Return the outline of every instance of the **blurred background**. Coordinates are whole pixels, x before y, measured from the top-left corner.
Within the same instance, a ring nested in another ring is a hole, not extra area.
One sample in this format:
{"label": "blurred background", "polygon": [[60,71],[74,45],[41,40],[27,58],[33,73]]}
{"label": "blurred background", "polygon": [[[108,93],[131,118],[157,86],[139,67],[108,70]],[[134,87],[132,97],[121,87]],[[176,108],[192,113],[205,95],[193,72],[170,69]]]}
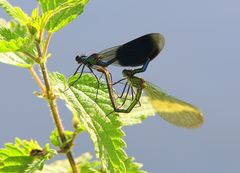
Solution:
{"label": "blurred background", "polygon": [[[127,144],[126,152],[130,156],[135,157],[137,162],[143,163],[143,169],[153,173],[159,172],[170,173],[197,173],[210,172],[227,173],[240,171],[240,134],[240,120],[239,97],[240,81],[239,77],[240,71],[239,47],[240,33],[240,0],[203,0],[199,1],[185,0],[178,1],[174,0],[152,0],[148,1],[128,0],[115,1],[109,0],[101,1],[90,1],[83,14],[69,25],[54,35],[50,47],[52,57],[49,61],[48,68],[52,71],[58,71],[68,76],[72,74],[76,68],[75,55],[84,53],[88,55],[106,48],[121,44],[148,33],[159,32],[165,36],[166,44],[162,52],[150,64],[146,72],[140,75],[146,80],[155,84],[172,95],[191,103],[201,109],[204,114],[205,122],[201,128],[195,129],[187,129],[179,128],[167,123],[158,116],[150,117],[141,124],[124,128],[126,135],[124,139]],[[13,142],[16,136],[25,139],[34,138],[44,144],[49,142],[48,136],[54,128],[53,122],[46,102],[33,96],[33,91],[39,90],[27,70],[4,64],[0,64],[0,113],[1,117],[0,126],[0,148],[7,142]],[[75,149],[75,156],[87,151],[94,153],[92,144],[87,134],[82,134],[78,139]],[[37,5],[37,1],[28,1],[8,0],[11,4],[22,7],[29,15],[33,8]],[[60,101],[60,114],[67,129],[71,129],[71,114]],[[118,67],[111,67],[110,69],[115,79],[120,79],[122,69]],[[4,12],[0,8],[0,17],[10,19]]]}

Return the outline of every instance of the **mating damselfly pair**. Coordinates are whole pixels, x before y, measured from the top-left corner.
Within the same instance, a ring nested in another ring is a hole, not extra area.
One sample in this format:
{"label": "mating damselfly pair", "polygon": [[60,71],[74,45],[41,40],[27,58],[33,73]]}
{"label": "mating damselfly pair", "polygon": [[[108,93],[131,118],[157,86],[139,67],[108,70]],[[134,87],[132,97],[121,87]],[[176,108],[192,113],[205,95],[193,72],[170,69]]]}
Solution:
{"label": "mating damselfly pair", "polygon": [[[161,34],[157,33],[150,33],[135,39],[131,41],[121,45],[109,48],[98,53],[95,53],[89,56],[82,55],[75,58],[79,65],[77,69],[74,74],[78,73],[79,69],[82,67],[78,79],[80,79],[86,66],[98,80],[98,78],[95,74],[93,70],[96,70],[100,72],[105,76],[108,89],[109,97],[111,101],[113,109],[116,112],[127,113],[131,112],[139,101],[141,97],[143,90],[148,97],[153,107],[160,116],[167,121],[175,125],[188,128],[197,127],[202,124],[203,120],[203,116],[199,109],[192,105],[174,97],[164,92],[159,88],[153,84],[141,78],[136,76],[136,74],[144,72],[147,69],[149,62],[153,60],[160,53],[164,46],[165,42],[164,38]],[[106,67],[112,64],[117,64],[123,67],[136,67],[141,66],[140,68],[130,69],[124,69],[122,72],[123,78],[114,83],[113,83],[111,74]],[[120,105],[117,104],[114,92],[113,86],[118,83],[125,80],[126,82],[123,91],[119,98],[123,97],[125,90],[126,92],[125,97]],[[131,103],[125,108],[122,108],[126,101],[129,93],[133,94],[132,95]],[[74,82],[71,84],[74,85]]]}

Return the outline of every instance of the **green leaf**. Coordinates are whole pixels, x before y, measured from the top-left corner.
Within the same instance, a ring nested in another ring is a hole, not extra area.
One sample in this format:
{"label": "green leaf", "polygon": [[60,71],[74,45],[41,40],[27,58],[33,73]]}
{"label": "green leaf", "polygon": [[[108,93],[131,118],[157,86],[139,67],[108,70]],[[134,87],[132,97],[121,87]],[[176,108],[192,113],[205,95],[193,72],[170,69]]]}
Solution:
{"label": "green leaf", "polygon": [[32,14],[31,17],[33,20],[37,18],[38,16],[39,18],[39,8],[35,8],[32,10]]}
{"label": "green leaf", "polygon": [[[59,134],[56,128],[55,130],[53,130],[50,136],[50,140],[54,146],[59,147],[63,147],[65,146],[61,146],[65,144],[61,144],[61,142]],[[66,139],[66,143],[65,145],[73,139],[73,132],[71,131],[65,130],[64,132]]]}
{"label": "green leaf", "polygon": [[5,53],[0,53],[0,62],[12,65],[18,66],[24,68],[29,68],[33,66],[34,62],[33,60],[29,58],[25,55],[21,53],[16,53],[18,52],[14,53],[9,52]]}
{"label": "green leaf", "polygon": [[125,160],[125,164],[127,168],[127,173],[148,173],[145,171],[139,169],[142,167],[142,164],[135,162],[134,163],[134,158],[127,158],[129,159]]}
{"label": "green leaf", "polygon": [[10,21],[9,24],[9,26],[10,30],[16,34],[16,37],[21,37],[23,38],[28,37],[30,41],[31,35],[29,35],[27,26],[19,24],[14,21]]}
{"label": "green leaf", "polygon": [[30,36],[27,34],[27,30],[26,26],[23,26],[14,22],[9,23],[3,20],[1,20],[0,25],[0,62],[25,68],[29,68],[29,67],[33,66],[34,62],[33,60],[24,54],[16,51],[21,51],[28,52],[32,54],[34,54],[35,50],[32,43]]}
{"label": "green leaf", "polygon": [[120,113],[119,116],[119,118],[123,126],[127,126],[132,125],[139,124],[148,117],[150,116],[154,116],[157,114],[155,114],[156,112],[149,100],[149,98],[145,96],[143,96],[140,98],[140,102],[141,106],[140,105],[136,105],[132,111],[128,114],[124,113]]}
{"label": "green leaf", "polygon": [[33,37],[29,34],[26,26],[21,25],[14,22],[10,22],[10,23],[6,25],[1,25],[0,23],[0,52],[6,52],[25,51],[32,52],[34,51],[33,47],[34,45],[34,41]]}
{"label": "green leaf", "polygon": [[[79,157],[75,159],[78,164],[79,168],[81,173],[104,173],[101,169],[101,165],[100,161],[91,161],[92,159],[92,157],[90,153],[84,153]],[[47,165],[45,165],[42,171],[37,171],[37,173],[70,173],[69,162],[66,158],[66,160],[59,160]]]}
{"label": "green leaf", "polygon": [[[101,163],[100,161],[96,160],[92,160],[92,155],[89,153],[84,153],[79,157],[75,159],[78,164],[81,173],[104,173],[107,171],[102,170]],[[42,169],[41,173],[59,173],[59,172],[64,173],[69,173],[69,165],[68,160],[58,160],[60,161],[56,161],[48,165],[45,165],[43,171]],[[130,158],[124,161],[127,166],[127,173],[147,173],[144,171],[139,170],[142,166],[141,164],[134,162],[134,158]],[[38,172],[40,173],[41,172],[37,171]]]}
{"label": "green leaf", "polygon": [[38,0],[43,13],[43,15],[32,23],[33,26],[39,30],[43,28],[50,32],[56,32],[68,24],[73,20],[77,18],[83,11],[84,6],[88,3],[88,0],[51,0],[53,1],[45,0]]}
{"label": "green leaf", "polygon": [[0,40],[0,53],[7,52],[13,52],[21,50],[24,46],[25,48],[25,45],[27,45],[29,40],[27,39],[29,38],[15,38],[17,39],[13,39],[8,41],[4,40]]}
{"label": "green leaf", "polygon": [[0,26],[2,26],[9,27],[9,23],[5,20],[2,18],[0,18]]}
{"label": "green leaf", "polygon": [[50,140],[53,145],[57,147],[60,147],[61,145],[61,143],[59,139],[59,135],[56,129],[54,130],[53,130],[50,136]]}
{"label": "green leaf", "polygon": [[24,25],[19,24],[13,21],[11,21],[9,25],[10,30],[14,33],[16,34],[16,38],[27,38],[28,40],[28,44],[27,44],[21,49],[28,52],[34,55],[35,52],[37,52],[36,50],[36,46],[35,41],[37,38],[36,29],[31,27],[28,27]]}
{"label": "green leaf", "polygon": [[9,143],[5,144],[5,148],[0,149],[0,172],[5,173],[19,173],[19,172],[23,173],[25,172],[32,173],[36,170],[41,170],[46,160],[50,159],[56,152],[55,150],[49,149],[48,145],[46,145],[46,149],[41,149],[41,148],[37,142],[33,140],[28,141],[24,140],[21,140],[17,138],[15,142],[15,144],[11,143]]}
{"label": "green leaf", "polygon": [[16,51],[21,49],[27,45],[28,45],[29,38],[25,37],[27,35],[25,34],[27,30],[24,27],[20,28],[20,26],[13,23],[13,22],[9,24],[11,25],[5,26],[0,26],[0,52],[7,52]]}
{"label": "green leaf", "polygon": [[[54,84],[55,91],[61,99],[66,100],[67,106],[74,114],[78,116],[80,121],[83,125],[85,129],[89,134],[91,139],[93,142],[97,157],[101,159],[104,169],[107,169],[111,172],[126,172],[124,161],[127,157],[123,149],[126,146],[122,138],[124,134],[121,129],[121,124],[117,117],[114,113],[108,116],[105,115],[112,112],[111,104],[108,98],[108,94],[107,89],[105,85],[100,85],[99,92],[98,103],[95,102],[97,83],[94,77],[90,75],[83,75],[80,81],[78,81],[82,84],[77,83],[73,86],[70,89],[66,90],[67,86],[64,76],[58,73],[50,73],[50,79],[53,86]],[[69,79],[74,81],[78,76],[77,75]],[[62,91],[67,90],[64,92]]]}
{"label": "green leaf", "polygon": [[0,0],[0,6],[4,9],[6,13],[14,19],[18,21],[20,24],[25,25],[28,23],[30,18],[29,17],[21,8],[12,6],[8,1],[4,0]]}
{"label": "green leaf", "polygon": [[1,40],[3,40],[10,41],[10,40],[18,38],[18,35],[10,30],[10,28],[2,27],[0,27],[0,32]]}
{"label": "green leaf", "polygon": [[101,168],[102,168],[101,165],[100,161],[94,160],[96,161],[91,161],[92,159],[92,155],[89,153],[85,153],[81,155],[77,160],[78,166],[79,164],[80,172],[89,173],[102,173]]}

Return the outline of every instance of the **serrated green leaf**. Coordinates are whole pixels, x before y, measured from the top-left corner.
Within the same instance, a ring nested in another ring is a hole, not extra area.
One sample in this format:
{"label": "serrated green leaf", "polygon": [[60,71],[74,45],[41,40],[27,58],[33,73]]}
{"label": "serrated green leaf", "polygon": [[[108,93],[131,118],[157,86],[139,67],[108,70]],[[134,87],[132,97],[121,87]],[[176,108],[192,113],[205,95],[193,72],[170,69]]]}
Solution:
{"label": "serrated green leaf", "polygon": [[39,170],[42,170],[46,160],[44,159],[38,159],[34,160],[31,164],[29,164],[26,170],[23,171],[26,173],[34,173]]}
{"label": "serrated green leaf", "polygon": [[4,9],[6,13],[14,19],[16,20],[23,25],[26,25],[29,21],[30,18],[29,17],[21,8],[12,6],[7,0],[0,0],[0,6]]}
{"label": "serrated green leaf", "polygon": [[[113,111],[109,100],[106,86],[100,85],[99,92],[98,103],[95,102],[95,96],[97,85],[95,78],[90,75],[83,75],[81,79],[81,84],[77,83],[73,86],[70,89],[66,90],[67,86],[65,81],[64,76],[58,73],[50,73],[50,79],[53,86],[54,84],[55,91],[61,99],[66,100],[67,106],[74,114],[78,116],[81,122],[86,130],[89,134],[94,145],[97,157],[101,159],[104,169],[107,169],[113,172],[127,172],[124,164],[124,160],[126,160],[126,155],[123,150],[123,146],[122,135],[121,124],[118,120],[117,116],[114,114],[107,116],[105,115]],[[116,147],[117,140],[121,146]],[[78,76],[74,76],[75,79]],[[67,90],[64,92],[62,91]]]}
{"label": "serrated green leaf", "polygon": [[25,48],[25,45],[27,45],[29,40],[27,39],[29,38],[19,38],[12,40],[8,41],[4,40],[0,40],[0,53],[7,52],[13,52],[21,50],[24,46]]}
{"label": "serrated green leaf", "polygon": [[92,155],[89,153],[85,153],[81,155],[77,160],[78,166],[79,164],[80,172],[89,173],[103,173],[103,171],[101,171],[101,164],[100,162],[96,160],[97,161],[91,161],[92,159]]}
{"label": "serrated green leaf", "polygon": [[148,173],[145,171],[139,169],[142,167],[142,164],[135,162],[134,163],[134,158],[127,158],[129,159],[125,160],[125,164],[127,168],[127,173]]}
{"label": "serrated green leaf", "polygon": [[20,37],[25,38],[26,37],[30,38],[31,37],[28,33],[28,29],[27,26],[21,25],[13,21],[10,21],[9,24],[9,28],[12,32],[16,34],[17,37]]}
{"label": "serrated green leaf", "polygon": [[0,52],[12,52],[28,50],[28,52],[32,52],[34,51],[33,46],[33,40],[29,34],[27,32],[27,28],[23,26],[20,26],[20,25],[13,22],[11,22],[9,27],[0,26]]}
{"label": "serrated green leaf", "polygon": [[10,30],[10,28],[2,27],[0,27],[0,32],[1,40],[10,41],[10,40],[18,38],[18,35]]}
{"label": "serrated green leaf", "polygon": [[49,32],[55,32],[59,30],[68,24],[75,19],[82,13],[85,6],[88,2],[88,0],[56,0],[50,1],[44,0],[40,0],[40,5],[44,13],[49,13],[51,10],[53,14],[47,23],[46,28]]}
{"label": "serrated green leaf", "polygon": [[[17,173],[21,172],[22,173],[26,172],[28,173],[32,173],[36,170],[41,170],[46,160],[47,160],[53,156],[56,152],[55,150],[49,149],[49,147],[45,150],[41,149],[41,148],[37,142],[33,140],[28,141],[24,140],[21,140],[17,138],[15,142],[15,144],[11,143],[9,143],[5,144],[5,148],[0,149],[0,173]],[[41,152],[42,150],[43,151],[41,155],[40,154],[36,155],[36,152],[35,153],[35,155],[33,155],[33,151],[37,151]]]}
{"label": "serrated green leaf", "polygon": [[[79,157],[75,159],[78,164],[79,168],[81,173],[105,173],[101,170],[101,166],[100,161],[92,161],[92,157],[90,153],[84,153]],[[37,173],[67,173],[71,172],[69,166],[69,161],[67,160],[59,160],[44,166],[44,169],[40,172],[41,171],[37,171]]]}
{"label": "serrated green leaf", "polygon": [[43,28],[50,32],[55,32],[59,30],[68,24],[73,20],[79,16],[83,11],[84,6],[88,3],[88,0],[51,0],[53,1],[45,0],[39,0],[39,3],[43,13],[43,15],[32,23],[33,26],[39,30]]}
{"label": "serrated green leaf", "polygon": [[14,53],[9,52],[5,53],[0,53],[0,62],[12,65],[18,66],[24,68],[29,68],[33,66],[34,62],[33,60],[29,58],[25,55],[21,53]]}
{"label": "serrated green leaf", "polygon": [[[113,110],[109,97],[108,90],[106,85],[102,80],[99,88],[98,93],[97,102],[96,99],[96,93],[98,85],[96,78],[93,76],[88,74],[84,74],[79,81],[75,82],[79,76],[77,75],[70,77],[68,81],[70,85],[74,82],[76,83],[69,88],[65,79],[63,75],[58,73],[51,73],[50,78],[51,82],[54,87],[57,94],[60,98],[66,101],[67,107],[71,110],[75,117],[79,117],[80,122],[82,123],[85,129],[89,134],[94,145],[97,156],[100,159],[104,169],[108,172],[135,172],[131,170],[136,170],[141,167],[136,163],[131,163],[132,159],[129,159],[123,149],[126,145],[122,138],[124,135],[123,131],[120,128],[124,125],[130,125],[140,123],[147,116],[143,114],[145,113],[150,115],[154,115],[155,111],[148,102],[147,97],[144,97],[141,101],[141,107],[134,109],[133,113],[125,114],[121,114],[119,118]],[[141,172],[140,170],[137,171]]]}
{"label": "serrated green leaf", "polygon": [[30,36],[28,35],[26,26],[23,26],[14,22],[9,23],[3,20],[0,23],[0,62],[25,68],[27,68],[31,67],[34,63],[34,61],[30,58],[24,54],[20,52],[16,52],[19,51],[29,52],[34,55],[35,49],[33,49],[33,45]]}
{"label": "serrated green leaf", "polygon": [[5,21],[5,20],[0,18],[0,26],[1,30],[0,37],[1,39],[8,40],[14,39],[20,37],[24,38],[28,37],[29,39],[33,36],[28,33],[28,27],[26,25],[22,25],[13,20],[9,22]]}

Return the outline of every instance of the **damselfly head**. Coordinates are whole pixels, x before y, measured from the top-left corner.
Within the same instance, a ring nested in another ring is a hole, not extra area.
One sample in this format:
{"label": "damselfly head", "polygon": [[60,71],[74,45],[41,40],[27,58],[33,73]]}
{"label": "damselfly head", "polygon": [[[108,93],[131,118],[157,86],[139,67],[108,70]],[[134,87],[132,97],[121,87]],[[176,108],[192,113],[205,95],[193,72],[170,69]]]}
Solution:
{"label": "damselfly head", "polygon": [[81,56],[77,55],[75,59],[78,63],[78,64],[83,63],[87,56],[85,55],[79,55]]}

